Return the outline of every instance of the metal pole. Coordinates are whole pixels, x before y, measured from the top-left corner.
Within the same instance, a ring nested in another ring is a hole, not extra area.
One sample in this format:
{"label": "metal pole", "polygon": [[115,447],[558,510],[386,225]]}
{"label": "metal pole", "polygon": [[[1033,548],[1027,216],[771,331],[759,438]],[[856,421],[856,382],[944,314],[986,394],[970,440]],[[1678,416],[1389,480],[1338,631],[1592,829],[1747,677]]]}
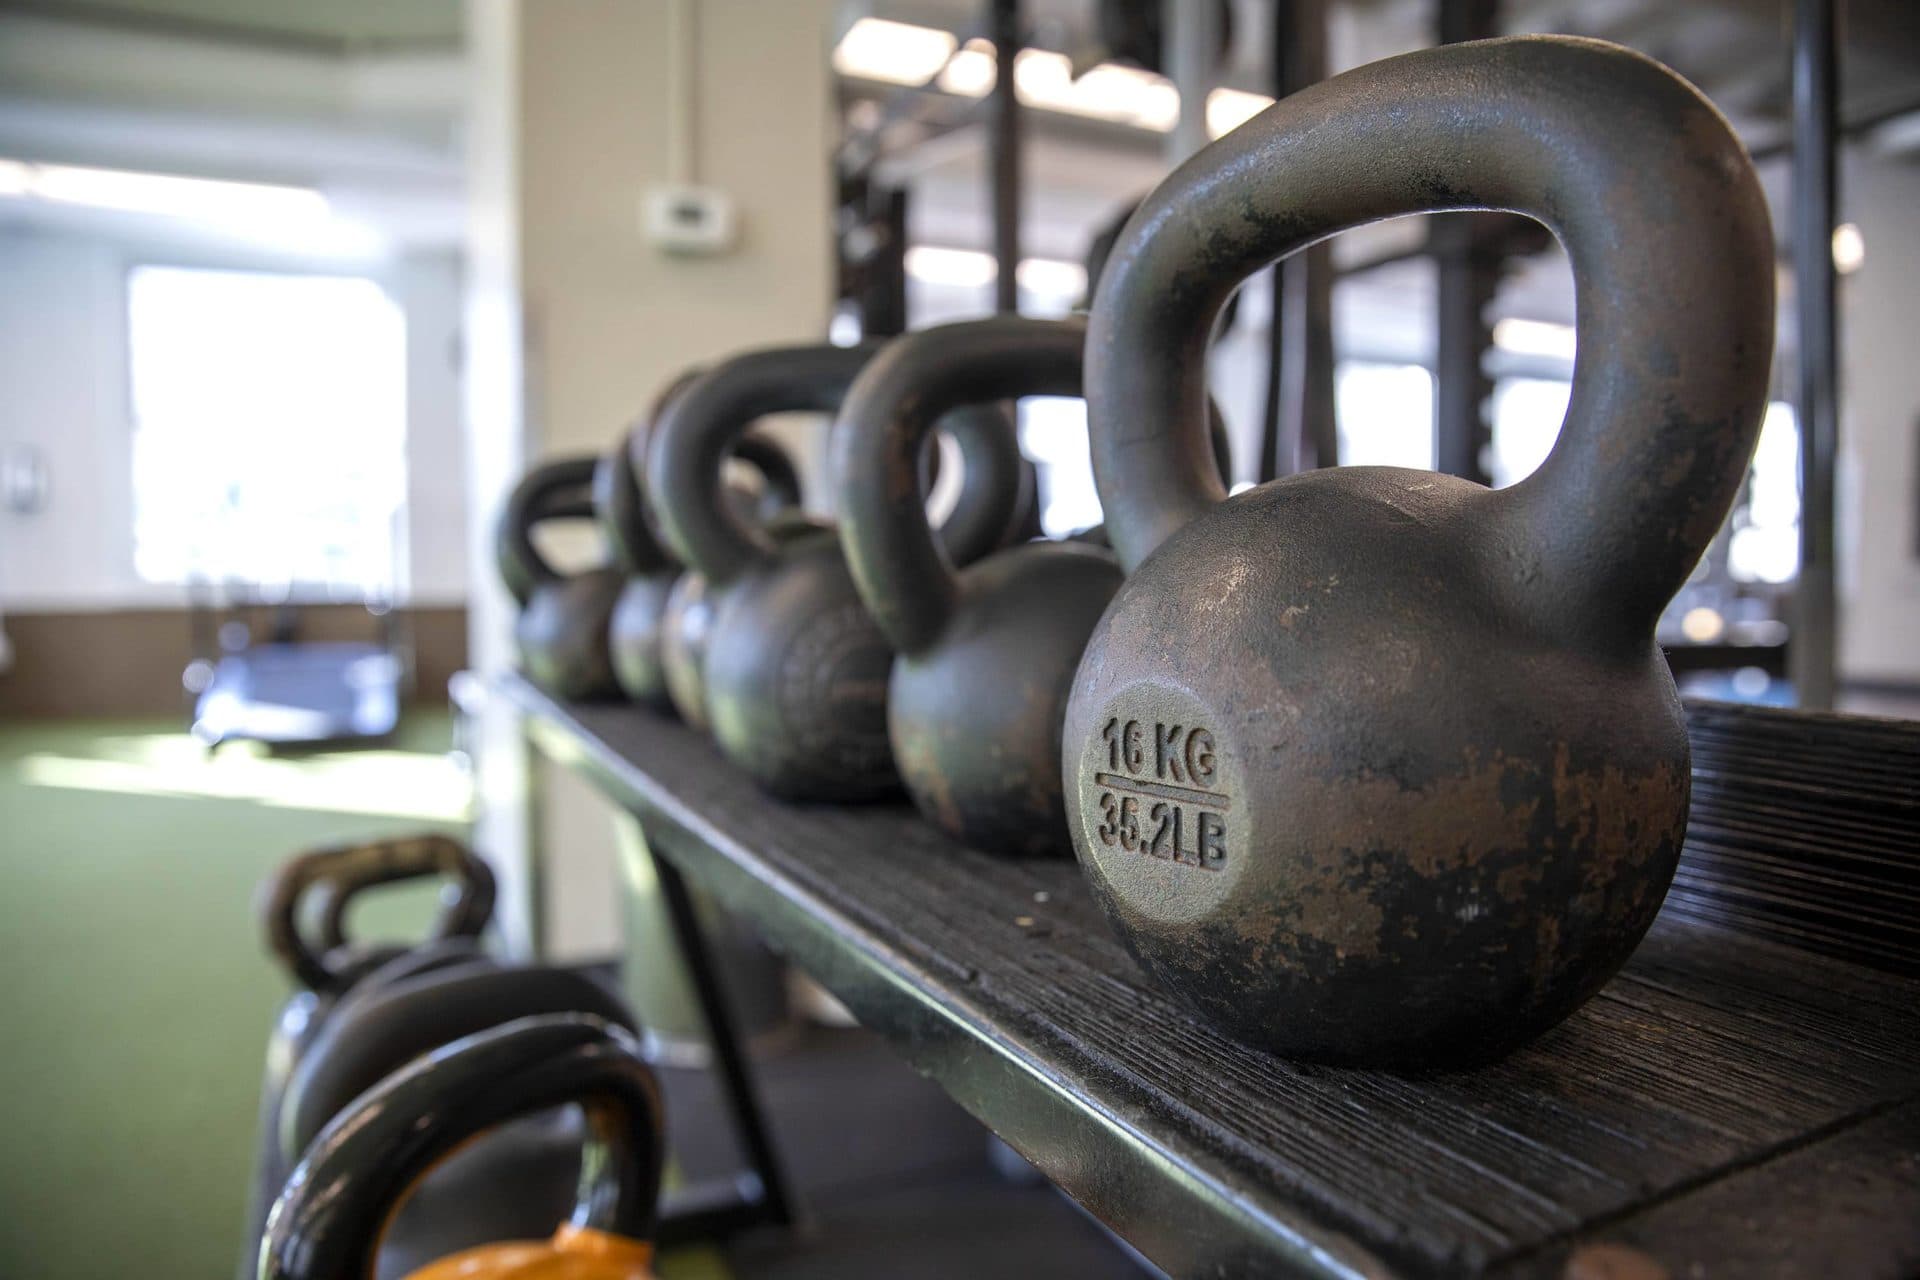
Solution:
{"label": "metal pole", "polygon": [[[1333,271],[1330,245],[1323,242],[1289,258],[1273,270],[1273,304],[1266,430],[1258,479],[1337,464],[1338,443],[1334,396],[1331,302]],[[1327,78],[1327,0],[1280,0],[1276,5],[1272,58],[1275,97],[1283,97]]]}
{"label": "metal pole", "polygon": [[1175,166],[1208,144],[1207,105],[1214,80],[1220,37],[1218,8],[1213,0],[1162,0],[1166,67],[1178,95],[1179,113],[1175,127],[1168,138],[1168,159]]}
{"label": "metal pole", "polygon": [[1793,248],[1799,340],[1796,403],[1801,445],[1801,558],[1789,655],[1799,706],[1830,710],[1835,696],[1836,607],[1833,522],[1838,423],[1836,280],[1832,252],[1836,184],[1835,135],[1837,72],[1835,21],[1832,0],[1796,0],[1793,55]]}
{"label": "metal pole", "polygon": [[1017,0],[990,0],[989,37],[995,49],[996,75],[989,102],[993,242],[996,262],[995,310],[1004,313],[1018,312],[1017,268],[1020,260],[1021,150],[1020,105],[1015,85],[1015,65],[1021,42]]}
{"label": "metal pole", "polygon": [[787,1180],[759,1098],[752,1068],[721,979],[683,875],[670,860],[649,849],[669,920],[708,1027],[720,1081],[736,1132],[758,1182],[761,1221],[787,1226],[794,1221],[794,1206]]}
{"label": "metal pole", "polygon": [[[1492,436],[1484,408],[1492,389],[1483,366],[1492,335],[1484,315],[1497,290],[1501,271],[1500,253],[1482,243],[1484,222],[1480,214],[1448,214],[1431,221],[1430,242],[1435,251],[1436,273],[1435,464],[1438,471],[1486,484],[1490,478],[1481,457]],[[1441,45],[1480,39],[1497,35],[1498,0],[1440,0],[1437,33]]]}

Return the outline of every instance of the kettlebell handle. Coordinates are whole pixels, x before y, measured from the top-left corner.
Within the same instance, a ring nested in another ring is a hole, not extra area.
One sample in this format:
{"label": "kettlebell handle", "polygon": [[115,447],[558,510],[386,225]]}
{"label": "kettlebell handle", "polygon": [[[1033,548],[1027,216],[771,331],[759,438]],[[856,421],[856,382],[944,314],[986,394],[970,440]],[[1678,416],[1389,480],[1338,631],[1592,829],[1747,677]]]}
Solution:
{"label": "kettlebell handle", "polygon": [[733,458],[747,464],[760,474],[767,492],[773,495],[781,508],[799,507],[803,499],[800,477],[787,450],[767,438],[750,432],[736,440],[730,453]]}
{"label": "kettlebell handle", "polygon": [[[594,506],[604,528],[617,565],[631,574],[653,573],[675,567],[673,557],[660,543],[646,515],[641,486],[633,466],[643,457],[647,435],[658,426],[670,402],[704,372],[701,366],[690,366],[670,380],[595,469],[592,492]],[[790,474],[792,465],[782,457]]]}
{"label": "kettlebell handle", "polygon": [[723,462],[752,421],[775,412],[835,412],[849,383],[876,348],[869,344],[848,348],[823,345],[769,348],[738,355],[712,368],[672,401],[645,445],[640,467],[661,535],[686,565],[706,575],[715,585],[731,581],[753,565],[774,559],[778,550],[770,534],[737,518],[722,499]]}
{"label": "kettlebell handle", "polygon": [[663,1111],[657,1085],[633,1034],[589,1016],[569,1014],[524,1018],[454,1042],[387,1077],[323,1128],[293,1171],[270,1214],[259,1254],[259,1280],[347,1280],[374,1274],[375,1256],[386,1228],[412,1188],[462,1143],[503,1123],[560,1105],[578,1103],[587,1120],[571,1229],[610,1235],[640,1251],[653,1235],[661,1171]]}
{"label": "kettlebell handle", "polygon": [[[490,920],[497,888],[490,866],[461,843],[443,835],[431,834],[311,850],[287,860],[266,884],[262,912],[269,949],[299,982],[312,991],[324,992],[336,989],[344,980],[328,960],[325,951],[344,946],[344,916],[349,900],[367,887],[441,875],[451,881],[453,896],[442,901],[429,941],[478,936]],[[299,904],[310,889],[324,894],[320,949],[311,946],[298,927]]]}
{"label": "kettlebell handle", "polygon": [[[952,616],[961,590],[953,556],[928,523],[920,483],[920,461],[926,440],[938,422],[962,407],[1031,395],[1080,396],[1085,324],[1081,319],[1049,320],[1001,316],[937,327],[891,340],[862,370],[845,396],[832,435],[832,471],[837,478],[843,541],[851,569],[878,625],[897,649],[911,654],[934,643]],[[1018,442],[1005,431],[1006,467],[1018,467]]]}
{"label": "kettlebell handle", "polygon": [[592,484],[592,504],[612,549],[614,563],[628,574],[652,573],[670,568],[674,562],[647,525],[640,486],[630,460],[630,441],[646,432],[646,423],[637,424],[596,464]]}
{"label": "kettlebell handle", "polygon": [[524,608],[538,587],[562,580],[563,576],[540,552],[531,539],[534,526],[549,520],[594,518],[593,485],[597,460],[590,455],[547,461],[528,472],[509,495],[497,528],[496,554],[502,579],[511,595]]}
{"label": "kettlebell handle", "polygon": [[1772,354],[1773,240],[1765,201],[1743,148],[1722,116],[1696,89],[1652,59],[1600,40],[1526,36],[1432,48],[1363,66],[1292,95],[1193,156],[1133,216],[1100,282],[1090,322],[1087,375],[1095,467],[1114,545],[1129,573],[1174,532],[1225,496],[1206,452],[1203,369],[1210,322],[1238,283],[1256,270],[1345,229],[1404,214],[1473,209],[1510,210],[1542,221],[1569,251],[1576,282],[1579,343],[1568,412],[1557,444],[1533,477],[1488,498],[1513,579],[1567,604],[1565,625],[1615,636],[1644,635],[1722,523],[1758,434]]}

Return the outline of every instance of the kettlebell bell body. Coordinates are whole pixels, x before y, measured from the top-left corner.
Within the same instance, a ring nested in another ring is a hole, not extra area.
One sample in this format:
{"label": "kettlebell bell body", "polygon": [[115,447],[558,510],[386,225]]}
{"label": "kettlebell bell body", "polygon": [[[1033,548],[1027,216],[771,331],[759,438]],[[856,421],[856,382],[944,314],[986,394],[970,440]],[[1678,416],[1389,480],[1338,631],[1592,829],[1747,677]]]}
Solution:
{"label": "kettlebell bell body", "polygon": [[549,1242],[512,1241],[464,1250],[413,1273],[411,1280],[461,1277],[465,1280],[648,1280],[663,1158],[663,1112],[657,1084],[632,1033],[588,1015],[531,1016],[454,1042],[384,1078],[320,1131],[285,1185],[259,1246],[259,1280],[328,1280],[372,1275],[381,1237],[412,1188],[460,1145],[499,1124],[572,1103],[584,1114],[573,1214]]}
{"label": "kettlebell bell body", "polygon": [[553,696],[570,701],[607,701],[621,696],[608,647],[608,628],[614,604],[625,584],[625,575],[609,564],[564,575],[542,556],[531,539],[531,530],[544,520],[592,520],[591,489],[596,460],[587,456],[547,462],[531,470],[510,495],[499,522],[496,544],[501,577],[521,608],[514,632],[523,670],[530,681]]}
{"label": "kettlebell bell body", "polygon": [[1120,582],[1118,563],[1103,550],[1063,541],[1007,546],[958,573],[929,528],[916,481],[917,458],[936,418],[965,402],[1035,395],[1079,395],[1084,323],[999,317],[926,329],[891,341],[862,371],[843,402],[832,440],[843,544],[862,599],[896,651],[889,675],[888,731],[892,752],[909,792],[922,812],[954,837],[986,850],[1013,855],[1065,854],[1068,845],[1058,765],[1065,699],[1088,636]]}
{"label": "kettlebell bell body", "polygon": [[[752,421],[773,412],[835,412],[848,385],[875,349],[870,346],[778,348],[749,352],[721,363],[675,399],[649,445],[644,478],[662,535],[690,569],[706,574],[713,612],[703,669],[703,692],[714,738],[724,754],[773,796],[795,800],[854,802],[893,796],[899,785],[886,739],[886,692],[891,650],[859,599],[837,538],[800,537],[784,542],[739,520],[718,501],[719,466],[727,447]],[[983,544],[955,548],[961,558],[974,559],[1010,528],[1018,477],[1010,470],[991,489],[996,507],[968,531]],[[1011,425],[1001,417],[994,428],[1011,439]]]}
{"label": "kettlebell bell body", "polygon": [[[1127,579],[1089,644],[1069,702],[1062,758],[1075,848],[1104,909],[1143,966],[1230,1034],[1300,1059],[1377,1066],[1436,1066],[1494,1058],[1552,1026],[1589,997],[1627,958],[1662,903],[1686,830],[1690,756],[1680,704],[1652,634],[1656,618],[1723,520],[1757,438],[1772,348],[1772,242],[1764,200],[1741,146],[1710,103],[1657,62],[1600,41],[1524,36],[1427,50],[1360,68],[1294,95],[1195,156],[1148,199],[1116,249],[1090,323],[1087,373],[1096,479]],[[1206,458],[1202,372],[1210,319],[1242,277],[1339,230],[1386,217],[1462,207],[1515,210],[1543,221],[1567,246],[1576,280],[1581,344],[1561,439],[1533,477],[1499,492],[1433,473],[1367,466],[1310,472],[1226,498]]]}
{"label": "kettlebell bell body", "polygon": [[[663,679],[671,705],[685,724],[709,732],[711,726],[706,704],[704,667],[714,614],[714,599],[706,575],[697,570],[683,569],[667,594],[661,621],[660,658]],[[789,509],[765,523],[766,532],[778,545],[810,538],[834,538],[832,527],[796,509]]]}
{"label": "kettlebell bell body", "polygon": [[[615,566],[628,576],[613,605],[608,628],[609,655],[615,679],[626,699],[664,713],[675,710],[664,653],[670,604],[683,568],[659,542],[649,525],[632,459],[644,455],[645,439],[672,398],[700,375],[696,368],[673,380],[644,417],[595,467],[592,500],[613,549]],[[759,487],[728,483],[727,498],[742,519],[760,523],[800,504],[799,476],[786,452],[770,440],[747,436],[736,445],[733,456],[759,473]]]}

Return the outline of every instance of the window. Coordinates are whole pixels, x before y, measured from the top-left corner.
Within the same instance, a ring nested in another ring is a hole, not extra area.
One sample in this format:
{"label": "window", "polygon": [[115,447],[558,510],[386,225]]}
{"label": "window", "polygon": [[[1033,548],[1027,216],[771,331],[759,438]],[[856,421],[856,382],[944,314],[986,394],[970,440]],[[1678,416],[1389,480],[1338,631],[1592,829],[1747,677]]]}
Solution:
{"label": "window", "polygon": [[1035,396],[1020,401],[1020,439],[1024,454],[1034,460],[1039,473],[1041,502],[1040,523],[1048,537],[1062,537],[1099,523],[1103,516],[1091,469],[1085,401],[1076,398]]}
{"label": "window", "polygon": [[164,583],[237,582],[374,597],[394,592],[405,489],[405,329],[400,307],[373,281],[360,278],[139,266],[129,277],[135,568],[144,580]]}
{"label": "window", "polygon": [[1341,465],[1379,465],[1431,470],[1435,464],[1434,378],[1423,366],[1349,360],[1337,364],[1335,388],[1339,457]]}
{"label": "window", "polygon": [[1504,488],[1529,476],[1549,454],[1558,437],[1570,399],[1571,383],[1565,380],[1514,377],[1500,380],[1492,396],[1490,477],[1494,488]]}
{"label": "window", "polygon": [[1786,402],[1774,401],[1768,405],[1753,461],[1747,503],[1733,512],[1727,571],[1736,582],[1783,585],[1797,578],[1800,549],[1799,433],[1794,408]]}

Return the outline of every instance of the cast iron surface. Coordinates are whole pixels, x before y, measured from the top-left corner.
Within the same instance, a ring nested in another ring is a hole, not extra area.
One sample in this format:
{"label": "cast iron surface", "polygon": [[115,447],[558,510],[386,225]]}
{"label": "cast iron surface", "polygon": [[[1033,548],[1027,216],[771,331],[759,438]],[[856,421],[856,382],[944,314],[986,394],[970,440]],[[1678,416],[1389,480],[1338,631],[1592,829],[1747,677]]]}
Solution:
{"label": "cast iron surface", "polygon": [[507,1121],[568,1103],[579,1104],[585,1123],[571,1226],[643,1242],[652,1239],[663,1158],[662,1099],[635,1037],[626,1030],[580,1014],[525,1019],[461,1040],[389,1076],[322,1131],[294,1171],[270,1218],[260,1255],[260,1280],[358,1280],[370,1274],[381,1235],[412,1186],[465,1141]]}
{"label": "cast iron surface", "polygon": [[861,597],[896,652],[889,679],[888,732],[895,760],[913,799],[927,816],[955,837],[990,851],[1023,855],[1059,854],[1065,850],[1066,823],[1058,764],[1066,696],[1088,637],[1121,580],[1117,563],[1107,551],[1081,544],[1042,541],[1007,547],[958,572],[926,521],[919,480],[919,459],[934,422],[961,405],[1030,395],[1078,396],[1085,323],[1005,317],[941,326],[893,340],[865,366],[844,399],[831,442],[843,547]]}
{"label": "cast iron surface", "polygon": [[[1903,1276],[1920,1255],[1920,1191],[1912,1158],[1920,1123],[1920,980],[1864,969],[1753,933],[1664,912],[1622,972],[1560,1026],[1496,1065],[1430,1076],[1294,1064],[1224,1037],[1140,971],[1112,935],[1075,867],[1055,861],[997,859],[955,844],[904,807],[793,807],[765,799],[693,732],[640,712],[559,705],[516,678],[503,691],[530,712],[535,742],[641,816],[653,847],[752,921],[896,1047],[1093,1212],[1174,1276],[1561,1275],[1570,1251],[1603,1242],[1648,1249],[1678,1278],[1733,1256],[1743,1277]],[[1783,733],[1800,740],[1797,762],[1811,774],[1833,766],[1824,719],[1696,706],[1696,724],[1732,724],[1737,745],[1697,741],[1695,805],[1734,804],[1741,759]],[[1863,842],[1905,851],[1861,896],[1870,905],[1886,884],[1914,883],[1920,851],[1909,775],[1850,784],[1878,798],[1856,830]],[[1796,837],[1796,811],[1757,806],[1746,818],[1755,843]],[[1920,727],[1882,726],[1914,760]],[[1681,873],[1711,884],[1712,868],[1690,849]]]}
{"label": "cast iron surface", "polygon": [[[1773,341],[1773,246],[1765,201],[1739,140],[1708,101],[1657,62],[1598,40],[1526,37],[1424,50],[1348,72],[1291,96],[1196,155],[1142,204],[1109,263],[1090,319],[1086,376],[1096,480],[1127,580],[1089,644],[1067,711],[1063,756],[1075,848],[1106,910],[1142,965],[1218,1024],[1251,1043],[1313,1061],[1424,1066],[1493,1059],[1553,1025],[1593,994],[1627,957],[1656,914],[1680,854],[1687,810],[1688,746],[1679,698],[1652,636],[1658,614],[1719,526],[1746,469],[1764,409]],[[1340,230],[1398,214],[1495,207],[1535,216],[1566,244],[1577,288],[1579,348],[1566,422],[1550,456],[1528,480],[1499,491],[1428,471],[1356,466],[1303,473],[1226,499],[1207,456],[1204,373],[1209,325],[1233,288],[1254,271]]]}
{"label": "cast iron surface", "polygon": [[578,457],[549,461],[530,470],[508,497],[496,529],[496,555],[502,580],[521,608],[514,630],[523,668],[532,679],[564,698],[608,701],[620,697],[608,649],[608,625],[614,605],[625,582],[625,575],[609,563],[565,575],[548,560],[534,543],[532,530],[547,520],[588,520],[593,518],[592,489],[596,458]]}
{"label": "cast iron surface", "polygon": [[[713,612],[702,665],[707,718],[725,754],[772,793],[789,798],[852,802],[887,796],[899,789],[886,729],[886,682],[892,652],[856,592],[837,538],[802,538],[785,542],[740,519],[718,498],[724,452],[756,418],[781,411],[835,412],[851,381],[875,350],[870,345],[856,348],[817,346],[762,349],[726,359],[674,399],[648,444],[643,479],[662,535],[689,568],[705,575]],[[1009,527],[1018,493],[1018,451],[1010,423],[995,413],[988,428],[960,436],[969,471],[995,476],[996,512],[965,531],[948,530],[955,559],[966,562],[990,550]]]}

